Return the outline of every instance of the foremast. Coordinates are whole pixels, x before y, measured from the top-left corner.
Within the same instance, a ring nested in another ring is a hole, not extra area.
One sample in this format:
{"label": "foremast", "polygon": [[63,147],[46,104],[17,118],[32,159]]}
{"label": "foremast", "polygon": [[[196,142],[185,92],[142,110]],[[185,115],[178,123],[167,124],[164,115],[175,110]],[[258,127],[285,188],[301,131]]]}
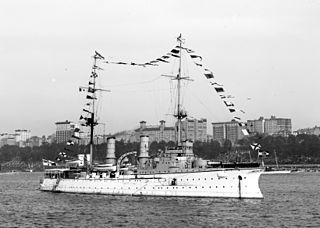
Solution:
{"label": "foremast", "polygon": [[88,164],[91,168],[93,165],[93,159],[94,137],[94,127],[98,124],[96,116],[96,104],[95,102],[97,98],[96,93],[96,91],[105,91],[109,92],[109,90],[100,89],[96,87],[96,79],[98,75],[97,71],[103,69],[97,66],[97,61],[105,58],[95,50],[95,54],[93,57],[94,61],[93,62],[92,70],[88,87],[79,87],[80,91],[86,91],[88,92],[87,99],[91,101],[86,104],[90,107],[90,110],[84,109],[82,110],[87,113],[89,117],[86,118],[80,117],[80,120],[84,119],[85,123],[80,125],[85,126],[90,128],[90,132],[89,151],[90,155],[89,164]]}
{"label": "foremast", "polygon": [[96,124],[95,117],[95,107],[96,93],[95,95],[96,89],[96,77],[98,76],[96,70],[97,72],[97,63],[98,55],[94,55],[93,57],[94,61],[92,74],[93,82],[93,91],[94,95],[92,101],[92,109],[90,121],[90,140],[89,144],[90,160],[89,166],[92,166],[93,164],[93,150],[94,142],[93,138],[94,134],[94,128]]}

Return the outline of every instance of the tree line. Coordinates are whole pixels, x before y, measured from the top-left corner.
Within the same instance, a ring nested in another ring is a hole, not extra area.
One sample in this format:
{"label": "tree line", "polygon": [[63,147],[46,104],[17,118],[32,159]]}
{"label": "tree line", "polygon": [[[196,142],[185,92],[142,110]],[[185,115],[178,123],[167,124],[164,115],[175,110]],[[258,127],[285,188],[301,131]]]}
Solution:
{"label": "tree line", "polygon": [[[275,136],[256,135],[239,140],[236,145],[232,145],[230,141],[226,140],[222,145],[217,141],[203,142],[194,142],[194,151],[195,155],[206,159],[211,159],[221,161],[228,161],[232,162],[237,161],[249,162],[258,160],[258,153],[252,150],[250,146],[253,142],[261,144],[263,150],[269,152],[269,157],[264,157],[265,163],[273,164],[276,158],[280,164],[316,164],[320,163],[320,137],[315,135],[290,135],[289,137]],[[59,152],[65,152],[68,159],[76,158],[78,153],[89,153],[89,146],[79,145],[68,146],[64,144],[45,144],[38,147],[30,147],[20,148],[17,146],[12,146],[6,145],[0,148],[0,163],[3,168],[8,164],[12,166],[20,166],[25,169],[29,167],[31,163],[34,166],[41,167],[42,163],[42,159],[46,159],[54,161],[59,157]],[[120,156],[124,153],[131,151],[139,151],[140,144],[137,142],[130,143],[122,141],[116,141],[116,157]],[[155,156],[159,150],[164,151],[166,147],[176,146],[174,142],[152,142],[149,146],[149,156]],[[107,148],[107,143],[95,145],[94,150],[94,161],[99,162],[104,162]]]}

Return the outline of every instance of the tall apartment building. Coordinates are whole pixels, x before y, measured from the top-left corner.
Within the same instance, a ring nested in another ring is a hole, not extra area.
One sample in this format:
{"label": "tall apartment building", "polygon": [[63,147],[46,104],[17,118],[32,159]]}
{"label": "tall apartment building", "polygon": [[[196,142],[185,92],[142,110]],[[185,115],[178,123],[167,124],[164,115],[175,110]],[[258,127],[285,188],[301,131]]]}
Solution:
{"label": "tall apartment building", "polygon": [[292,133],[292,128],[291,119],[287,118],[276,118],[276,117],[272,115],[270,119],[266,119],[263,117],[261,117],[257,120],[248,120],[247,123],[248,128],[250,132],[260,133],[261,134],[274,135],[278,135],[287,136]]}
{"label": "tall apartment building", "polygon": [[186,140],[187,139],[193,141],[193,142],[198,141],[204,142],[207,141],[207,120],[203,118],[199,120],[195,119],[190,119],[188,118],[183,121],[182,122],[182,140]]}
{"label": "tall apartment building", "polygon": [[231,122],[220,122],[212,123],[213,131],[213,135],[212,139],[215,140],[219,141],[221,144],[226,140],[230,140],[232,144],[235,144],[238,140],[243,138],[244,136],[238,123],[239,122],[233,121],[229,121]]}
{"label": "tall apartment building", "polygon": [[249,131],[252,132],[262,133],[262,135],[265,131],[265,119],[262,117],[258,118],[260,119],[254,120],[248,120],[247,122],[247,126]]}
{"label": "tall apartment building", "polygon": [[76,124],[71,122],[67,120],[66,121],[60,122],[56,122],[56,142],[59,143],[64,143],[68,141],[70,139],[74,132],[75,127],[76,129]]}

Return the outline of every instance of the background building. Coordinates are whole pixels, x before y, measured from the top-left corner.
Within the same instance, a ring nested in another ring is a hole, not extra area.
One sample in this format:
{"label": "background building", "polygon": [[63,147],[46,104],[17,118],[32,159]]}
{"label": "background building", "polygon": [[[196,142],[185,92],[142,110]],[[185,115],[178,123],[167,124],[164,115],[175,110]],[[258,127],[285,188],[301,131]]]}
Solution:
{"label": "background building", "polygon": [[71,122],[67,120],[66,121],[60,122],[56,122],[56,132],[55,137],[56,143],[64,143],[68,141],[71,137],[73,134],[76,127],[76,124]]}
{"label": "background building", "polygon": [[28,146],[33,147],[38,147],[42,145],[45,141],[43,141],[43,137],[33,136],[28,140]]}
{"label": "background building", "polygon": [[222,122],[212,123],[213,131],[213,135],[212,139],[220,142],[222,145],[225,140],[230,140],[232,144],[235,144],[238,140],[243,138],[244,136],[241,130],[242,129],[236,121],[232,121],[228,122]]}
{"label": "background building", "polygon": [[295,135],[302,134],[315,135],[320,136],[320,127],[316,126],[312,128],[308,128],[300,129],[294,132]]}
{"label": "background building", "polygon": [[31,137],[31,131],[29,130],[22,130],[18,129],[20,130],[15,130],[15,133],[13,134],[4,133],[0,135],[0,147],[4,146],[5,145],[15,145],[20,147],[24,147],[29,146],[29,141]]}
{"label": "background building", "polygon": [[194,119],[190,119],[188,118],[183,121],[182,122],[182,140],[186,140],[186,139],[190,140],[194,142],[197,141],[206,142],[207,140],[207,120],[205,119],[199,119],[201,120]]}
{"label": "background building", "polygon": [[15,130],[15,137],[16,145],[19,145],[17,146],[22,147],[29,146],[28,143],[28,142],[31,137],[31,131],[29,130],[24,130],[26,129],[22,130],[18,129],[19,130]]}
{"label": "background building", "polygon": [[[149,136],[149,142],[160,142],[162,141],[167,142],[171,141],[175,142],[177,137],[176,128],[177,130],[177,124],[174,126],[165,126],[166,122],[164,120],[160,120],[159,125],[147,125],[146,121],[141,121],[139,128],[129,131],[124,131],[117,133],[113,135],[118,140],[122,140],[126,142],[140,142],[140,136],[143,135]],[[201,119],[199,120],[195,119],[186,119],[181,123],[182,133],[182,140],[186,140],[186,139],[190,140],[194,142],[196,141],[200,141],[204,142],[208,140],[207,133],[207,119]]]}
{"label": "background building", "polygon": [[175,127],[169,127],[165,126],[165,121],[161,120],[159,125],[146,125],[146,121],[142,121],[140,122],[140,126],[139,128],[135,130],[135,141],[138,142],[140,141],[140,137],[141,135],[145,135],[149,136],[149,141],[151,142],[155,141],[158,142],[163,141],[167,142],[176,140],[175,131]]}
{"label": "background building", "polygon": [[291,134],[292,134],[292,126],[291,119],[287,118],[276,118],[276,117],[272,115],[270,119],[266,119],[263,117],[261,117],[257,120],[248,120],[247,122],[248,130],[253,133],[257,133],[271,135],[278,135],[287,136]]}
{"label": "background building", "polygon": [[16,145],[16,141],[15,134],[2,133],[0,136],[0,147],[4,146],[5,145]]}

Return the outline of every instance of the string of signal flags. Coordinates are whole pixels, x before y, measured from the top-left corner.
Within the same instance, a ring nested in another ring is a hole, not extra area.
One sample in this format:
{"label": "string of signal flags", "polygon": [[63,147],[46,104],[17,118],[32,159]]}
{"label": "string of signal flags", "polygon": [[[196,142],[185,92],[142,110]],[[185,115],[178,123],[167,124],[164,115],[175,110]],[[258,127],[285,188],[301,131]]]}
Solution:
{"label": "string of signal flags", "polygon": [[[195,52],[195,51],[189,48],[182,46],[176,46],[165,54],[159,57],[149,61],[142,63],[133,62],[117,61],[110,61],[104,60],[103,56],[96,51],[95,57],[96,56],[100,59],[102,59],[105,64],[111,64],[132,66],[143,67],[150,67],[159,66],[159,64],[168,64],[172,59],[177,58],[181,58],[181,52],[185,52],[191,58],[193,62],[202,72],[202,73],[219,96],[225,106],[232,115],[234,120],[239,124],[244,135],[249,135],[249,131],[245,128],[247,124],[243,122],[240,116],[246,113],[242,110],[237,108],[233,101],[235,97],[226,93],[224,86],[221,83],[217,82],[213,73],[209,68],[205,67],[202,61],[203,57]],[[178,37],[178,41],[180,41],[181,37]],[[99,70],[103,70],[100,67]]]}

